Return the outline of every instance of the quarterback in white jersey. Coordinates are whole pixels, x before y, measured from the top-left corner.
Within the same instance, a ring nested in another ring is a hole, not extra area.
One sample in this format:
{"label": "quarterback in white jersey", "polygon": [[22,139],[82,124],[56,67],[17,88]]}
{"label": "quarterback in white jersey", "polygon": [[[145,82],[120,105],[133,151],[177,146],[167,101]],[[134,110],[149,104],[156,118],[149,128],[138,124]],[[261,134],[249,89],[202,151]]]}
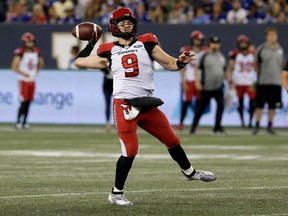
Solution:
{"label": "quarterback in white jersey", "polygon": [[121,147],[121,155],[118,160],[116,166],[116,172],[114,186],[108,197],[111,204],[120,205],[132,205],[133,203],[125,198],[124,193],[124,185],[133,162],[138,150],[137,125],[158,139],[166,146],[171,156],[178,164],[182,170],[184,177],[188,180],[214,181],[217,177],[212,173],[207,171],[195,170],[191,165],[185,153],[180,144],[180,140],[171,127],[165,114],[156,107],[152,107],[143,109],[132,105],[132,99],[144,100],[147,102],[156,100],[152,96],[154,89],[152,62],[155,60],[166,69],[175,71],[185,67],[195,57],[191,52],[185,51],[176,59],[167,54],[159,47],[157,38],[151,33],[137,36],[137,32],[138,22],[131,10],[127,8],[121,8],[114,11],[111,15],[109,29],[112,33],[112,35],[118,38],[118,42],[104,43],[100,45],[97,51],[97,55],[90,55],[91,52],[96,42],[95,33],[86,47],[79,53],[75,62],[76,66],[82,68],[92,68],[96,69],[109,67],[113,74],[114,116],[114,120]]}
{"label": "quarterback in white jersey", "polygon": [[244,96],[246,93],[250,100],[249,105],[249,110],[250,116],[249,123],[249,127],[252,127],[252,121],[253,115],[255,108],[255,101],[256,93],[254,88],[254,84],[256,80],[256,73],[254,67],[255,57],[255,53],[249,49],[250,45],[249,38],[245,35],[239,35],[236,41],[237,45],[237,49],[229,52],[229,56],[230,58],[227,69],[227,74],[230,74],[231,80],[231,84],[235,85],[237,92],[239,103],[238,111],[240,116],[242,127],[245,127],[245,123],[243,114],[244,106]]}
{"label": "quarterback in white jersey", "polygon": [[[205,35],[200,31],[195,31],[191,32],[190,37],[191,45],[182,47],[180,50],[181,54],[184,50],[188,50],[194,53],[196,59],[189,62],[186,67],[180,70],[181,76],[181,110],[180,123],[178,126],[178,130],[182,130],[183,128],[183,122],[186,116],[187,112],[187,110],[189,107],[194,111],[196,106],[199,102],[200,92],[196,89],[195,84],[195,76],[199,76],[200,75],[196,74],[196,69],[198,65],[198,62],[201,57],[205,52],[208,49],[205,47],[203,47]],[[196,98],[195,102],[192,98]]]}
{"label": "quarterback in white jersey", "polygon": [[33,100],[35,89],[35,81],[36,77],[40,70],[44,65],[44,61],[39,49],[35,47],[35,42],[36,40],[34,34],[27,32],[22,35],[21,40],[24,46],[15,50],[11,68],[18,74],[20,92],[20,96],[21,104],[19,108],[18,113],[16,127],[18,129],[23,129],[21,128],[27,129],[30,127],[27,123],[27,118],[29,110],[30,104]]}

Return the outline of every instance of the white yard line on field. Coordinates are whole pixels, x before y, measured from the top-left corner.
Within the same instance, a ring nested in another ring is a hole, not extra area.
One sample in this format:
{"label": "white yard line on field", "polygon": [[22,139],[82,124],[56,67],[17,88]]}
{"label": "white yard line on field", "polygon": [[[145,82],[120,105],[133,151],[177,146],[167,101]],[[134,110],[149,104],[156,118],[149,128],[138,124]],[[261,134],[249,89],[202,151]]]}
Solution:
{"label": "white yard line on field", "polygon": [[[72,157],[79,158],[94,158],[101,159],[117,158],[121,155],[118,153],[101,153],[95,152],[73,151],[56,151],[46,150],[48,151],[40,150],[1,150],[0,155],[5,156],[24,156],[47,157],[69,157],[74,158]],[[276,161],[288,161],[288,155],[284,152],[280,155],[274,156],[270,156],[258,154],[233,154],[235,153],[229,154],[219,154],[215,153],[211,154],[186,154],[191,159],[224,159],[241,160],[245,160]],[[169,154],[137,154],[137,158],[145,159],[149,160],[169,159],[171,158]]]}
{"label": "white yard line on field", "polygon": [[[263,190],[272,189],[279,190],[288,189],[288,186],[269,186],[267,187],[249,187],[231,188],[233,187],[227,188],[204,188],[184,189],[163,189],[143,190],[139,190],[129,191],[126,193],[153,193],[158,192],[156,193],[167,192],[173,192],[194,191],[218,191],[243,190]],[[100,191],[98,192],[93,192],[73,193],[69,193],[49,194],[42,194],[26,195],[6,196],[0,196],[0,200],[3,199],[8,199],[27,198],[32,198],[49,197],[53,197],[74,196],[81,196],[98,195],[107,194],[110,192],[104,191],[106,192]]]}

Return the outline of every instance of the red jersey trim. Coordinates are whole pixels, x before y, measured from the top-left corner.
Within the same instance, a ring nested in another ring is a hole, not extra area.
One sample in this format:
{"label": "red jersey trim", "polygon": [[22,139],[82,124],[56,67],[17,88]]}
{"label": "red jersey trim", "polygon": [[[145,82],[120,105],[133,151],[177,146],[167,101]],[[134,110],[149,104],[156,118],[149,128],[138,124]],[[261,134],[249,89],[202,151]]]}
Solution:
{"label": "red jersey trim", "polygon": [[99,56],[104,53],[107,52],[111,52],[111,50],[115,44],[113,43],[115,42],[110,42],[106,43],[100,44],[97,50],[97,55],[99,55]]}
{"label": "red jersey trim", "polygon": [[[26,49],[22,47],[23,48],[18,48],[14,50],[14,54],[17,55],[23,56],[23,55],[26,51]],[[32,52],[34,53],[38,53],[36,54],[40,55],[40,49],[35,47],[36,48],[33,48]]]}
{"label": "red jersey trim", "polygon": [[146,34],[138,36],[138,41],[141,41],[143,44],[151,42],[154,43],[158,44],[159,43],[157,38],[154,34],[150,33],[146,33]]}

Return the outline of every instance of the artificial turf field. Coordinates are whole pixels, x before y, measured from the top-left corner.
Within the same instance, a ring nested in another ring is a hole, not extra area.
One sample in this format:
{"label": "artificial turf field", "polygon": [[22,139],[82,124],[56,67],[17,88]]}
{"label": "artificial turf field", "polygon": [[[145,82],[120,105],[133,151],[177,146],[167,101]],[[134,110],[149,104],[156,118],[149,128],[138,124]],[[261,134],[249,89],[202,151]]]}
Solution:
{"label": "artificial turf field", "polygon": [[195,136],[188,135],[188,128],[178,133],[182,141],[183,147],[196,168],[214,171],[218,177],[217,181],[210,183],[196,181],[190,182],[184,180],[177,165],[170,157],[166,149],[153,137],[139,130],[139,154],[135,160],[126,184],[126,197],[133,202],[134,206],[113,206],[108,202],[107,197],[113,185],[115,164],[120,152],[120,145],[115,132],[107,133],[100,126],[46,126],[34,125],[30,131],[15,131],[12,125],[0,125],[0,216],[46,215],[53,216],[59,215],[76,216],[100,215],[107,216],[114,215],[133,216],[144,215],[163,216],[173,215],[182,216],[186,215],[209,216],[213,215],[226,216],[246,215],[263,216],[277,216],[288,215],[288,130],[278,131],[278,136],[270,136],[263,131],[257,136],[251,136],[251,131],[237,128],[227,128],[227,136],[212,136],[209,129],[200,129],[199,134]]}

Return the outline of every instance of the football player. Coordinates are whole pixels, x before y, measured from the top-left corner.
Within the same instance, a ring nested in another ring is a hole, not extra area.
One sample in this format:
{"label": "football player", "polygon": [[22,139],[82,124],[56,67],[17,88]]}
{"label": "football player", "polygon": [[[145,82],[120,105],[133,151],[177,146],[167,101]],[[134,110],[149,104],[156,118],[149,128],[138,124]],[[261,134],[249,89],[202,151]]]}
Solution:
{"label": "football player", "polygon": [[283,86],[286,90],[288,93],[288,60],[286,64],[286,65],[282,72],[281,77],[281,79]]}
{"label": "football player", "polygon": [[255,109],[255,101],[256,93],[254,87],[256,77],[255,68],[254,70],[255,53],[252,51],[250,51],[250,42],[249,38],[245,35],[239,35],[236,40],[237,48],[229,52],[230,59],[228,63],[227,69],[227,73],[230,77],[230,88],[236,87],[239,103],[238,111],[240,116],[241,122],[242,127],[245,127],[245,123],[243,114],[244,106],[244,95],[246,94],[249,98],[249,112],[250,116],[249,121],[249,127],[252,127],[252,120]]}
{"label": "football player", "polygon": [[[178,127],[179,131],[183,129],[183,122],[186,116],[187,110],[189,106],[192,110],[195,110],[195,106],[198,104],[200,95],[198,90],[195,87],[195,74],[196,70],[195,70],[198,64],[198,60],[203,54],[203,53],[208,49],[203,47],[204,41],[204,34],[200,31],[195,31],[191,32],[190,37],[191,45],[182,47],[180,50],[181,53],[186,50],[192,51],[195,55],[195,60],[189,62],[186,67],[180,70],[181,74],[181,82],[182,86],[181,93],[182,93],[181,97],[182,101],[181,106],[181,114],[180,123]],[[196,101],[193,105],[192,101],[195,97]]]}
{"label": "football player", "polygon": [[113,75],[113,91],[114,101],[113,110],[115,126],[119,137],[121,148],[121,155],[117,161],[114,187],[108,197],[111,204],[120,205],[132,205],[132,202],[125,198],[124,193],[124,185],[133,162],[138,150],[137,125],[161,141],[166,147],[172,158],[177,162],[181,169],[184,176],[187,180],[200,180],[209,182],[216,180],[216,176],[212,172],[197,170],[192,167],[185,153],[180,144],[179,138],[173,130],[164,113],[156,107],[150,109],[140,110],[131,105],[130,101],[141,98],[150,98],[154,101],[152,97],[154,89],[152,62],[156,61],[167,70],[176,71],[181,69],[192,60],[194,60],[194,55],[188,51],[184,51],[177,59],[172,57],[163,51],[158,44],[157,37],[150,33],[142,35],[137,35],[138,26],[138,22],[131,10],[127,8],[121,8],[114,11],[111,16],[109,28],[113,36],[117,37],[117,42],[104,43],[99,46],[97,51],[97,55],[90,55],[91,52],[96,42],[95,33],[89,43],[79,54],[74,64],[80,68],[88,68],[99,69],[109,66]]}
{"label": "football player", "polygon": [[11,66],[12,70],[19,74],[18,78],[19,80],[20,95],[20,99],[21,103],[18,111],[16,127],[18,129],[29,129],[30,125],[27,123],[27,119],[30,105],[33,99],[35,90],[35,83],[36,77],[40,70],[44,65],[44,60],[40,53],[39,49],[35,47],[36,39],[34,35],[29,32],[27,32],[22,35],[21,39],[23,46],[15,50],[14,55]]}

